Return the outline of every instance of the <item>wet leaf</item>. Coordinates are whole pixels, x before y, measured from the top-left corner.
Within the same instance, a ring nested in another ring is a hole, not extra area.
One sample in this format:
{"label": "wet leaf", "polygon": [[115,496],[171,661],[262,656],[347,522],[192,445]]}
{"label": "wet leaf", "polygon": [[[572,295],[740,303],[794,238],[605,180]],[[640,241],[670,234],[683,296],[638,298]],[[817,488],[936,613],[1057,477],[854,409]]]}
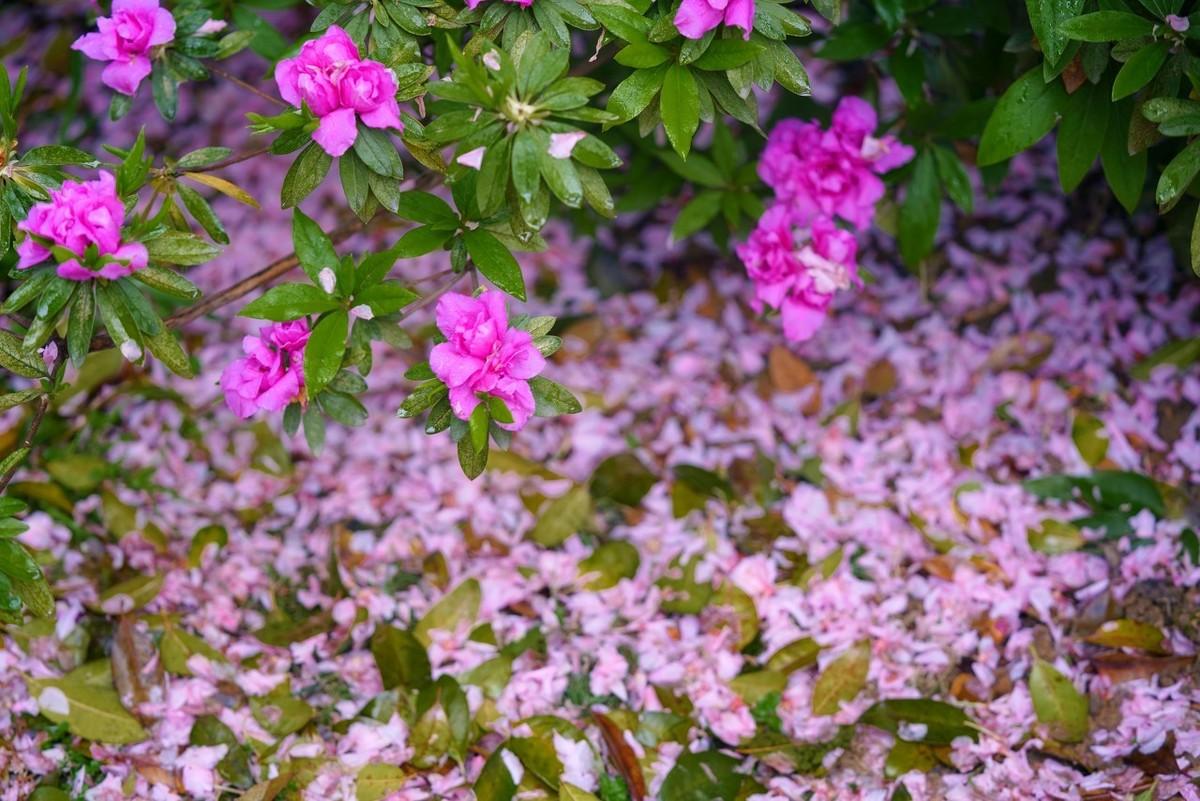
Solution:
{"label": "wet leaf", "polygon": [[384,688],[420,689],[429,683],[432,677],[430,662],[424,646],[412,633],[392,626],[382,625],[376,629],[371,639],[370,648],[381,675]]}
{"label": "wet leaf", "polygon": [[[636,755],[624,738],[623,732],[615,722],[603,713],[593,712],[592,716],[602,734],[609,760],[624,779],[630,793],[632,801],[644,801],[647,792],[644,775]],[[665,793],[662,798],[667,801]]]}
{"label": "wet leaf", "polygon": [[[931,745],[949,745],[956,737],[967,737],[978,740],[978,730],[972,726],[970,720],[964,711],[948,703],[926,699],[891,699],[878,702],[864,712],[858,722],[871,725],[907,739]],[[901,724],[917,724],[925,728],[922,738],[904,737],[899,733]]]}
{"label": "wet leaf", "polygon": [[133,716],[122,706],[117,693],[111,683],[111,668],[107,659],[85,665],[58,679],[27,679],[30,694],[37,702],[42,715],[55,722],[65,722],[72,733],[89,740],[112,744],[127,744],[139,742],[146,738],[147,733]]}
{"label": "wet leaf", "polygon": [[355,789],[357,801],[377,801],[400,789],[408,778],[407,770],[399,766],[383,764],[369,764],[362,767],[357,774]]}

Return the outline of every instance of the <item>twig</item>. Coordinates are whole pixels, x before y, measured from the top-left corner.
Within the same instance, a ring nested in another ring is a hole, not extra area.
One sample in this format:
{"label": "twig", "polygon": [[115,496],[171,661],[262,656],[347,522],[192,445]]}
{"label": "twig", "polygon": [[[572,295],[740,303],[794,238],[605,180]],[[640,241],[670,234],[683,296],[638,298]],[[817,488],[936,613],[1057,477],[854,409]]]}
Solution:
{"label": "twig", "polygon": [[[17,450],[24,449],[31,449],[35,438],[50,406],[53,392],[49,391],[39,397],[25,437]],[[66,362],[64,357],[61,353],[57,358],[51,370],[51,385],[56,384],[61,377]],[[0,493],[5,490],[21,465],[19,461],[8,468],[0,478]]]}
{"label": "twig", "polygon": [[[456,284],[461,278],[467,274],[467,270],[463,272],[454,274],[449,280],[444,282],[433,291],[405,310],[401,319],[407,319],[416,312],[426,307],[435,301]],[[473,270],[469,271],[474,274]]]}
{"label": "twig", "polygon": [[209,71],[238,85],[261,98],[281,107],[290,109],[292,107],[280,99],[267,94],[256,87],[224,70],[213,65],[209,64],[207,67]]}

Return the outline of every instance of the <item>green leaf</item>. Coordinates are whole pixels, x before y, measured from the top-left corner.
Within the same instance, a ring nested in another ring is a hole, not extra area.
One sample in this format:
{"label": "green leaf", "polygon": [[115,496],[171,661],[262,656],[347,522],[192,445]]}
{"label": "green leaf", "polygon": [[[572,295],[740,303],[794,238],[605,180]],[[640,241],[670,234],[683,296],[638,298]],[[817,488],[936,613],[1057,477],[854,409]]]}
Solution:
{"label": "green leaf", "polygon": [[1179,152],[1163,170],[1156,187],[1155,200],[1164,211],[1173,206],[1187,189],[1200,171],[1200,138],[1189,143],[1183,150]]}
{"label": "green leaf", "polygon": [[967,214],[972,213],[973,203],[973,190],[966,170],[954,151],[944,146],[936,145],[931,149],[936,162],[938,176],[945,188],[947,194],[954,203]]}
{"label": "green leaf", "polygon": [[767,661],[766,668],[786,675],[816,663],[821,647],[810,637],[806,637],[787,644],[774,653]]}
{"label": "green leaf", "polygon": [[398,207],[395,212],[399,217],[423,224],[453,229],[459,225],[459,217],[444,200],[427,192],[415,190],[400,193]]}
{"label": "green leaf", "polygon": [[59,679],[27,679],[30,695],[37,701],[42,714],[55,723],[65,723],[73,734],[92,741],[118,745],[140,742],[147,737],[147,733],[133,716],[121,705],[119,697],[110,682],[96,678],[110,672],[106,659],[103,663],[90,663],[76,669]]}
{"label": "green leaf", "polygon": [[1133,648],[1157,654],[1165,653],[1163,646],[1165,636],[1162,630],[1156,626],[1132,619],[1118,619],[1105,622],[1094,632],[1084,639],[1087,643],[1113,648]]}
{"label": "green leaf", "polygon": [[1128,12],[1107,10],[1082,15],[1065,20],[1059,24],[1059,32],[1073,39],[1088,42],[1102,42],[1115,41],[1151,35],[1154,29],[1154,22],[1144,17]]}
{"label": "green leaf", "polygon": [[433,252],[442,248],[452,233],[446,230],[422,225],[405,233],[390,252],[394,260],[398,258],[404,259],[413,258]]}
{"label": "green leaf", "polygon": [[41,571],[33,557],[23,545],[11,539],[5,538],[0,538],[0,572],[15,578],[30,581],[41,579],[42,575]]}
{"label": "green leaf", "polygon": [[[1133,367],[1130,372],[1133,377],[1139,380],[1147,380],[1154,368],[1164,364],[1171,365],[1181,369],[1189,367],[1200,359],[1200,337],[1190,339],[1176,340],[1163,345]],[[1198,235],[1194,226],[1193,239]]]}
{"label": "green leaf", "polygon": [[607,499],[626,506],[637,507],[659,479],[647,466],[631,452],[624,452],[608,457],[599,464],[593,473],[590,486],[591,494],[598,499]]}
{"label": "green leaf", "polygon": [[906,264],[913,268],[932,251],[940,221],[941,203],[934,151],[924,150],[917,157],[912,177],[899,216],[899,235],[902,255]]}
{"label": "green leaf", "polygon": [[1086,736],[1090,727],[1088,698],[1078,691],[1069,679],[1047,662],[1035,657],[1029,680],[1029,688],[1035,712],[1039,721],[1048,726],[1051,736],[1064,743],[1081,742]]}
{"label": "green leaf", "polygon": [[1116,101],[1133,94],[1145,86],[1156,76],[1169,55],[1169,48],[1167,42],[1155,42],[1139,50],[1128,59],[1117,74],[1113,83],[1111,98]]}
{"label": "green leaf", "polygon": [[37,378],[45,375],[45,365],[39,355],[34,351],[26,349],[20,340],[6,331],[0,331],[0,366],[20,376],[28,378]]}
{"label": "green leaf", "polygon": [[315,142],[310,142],[300,153],[289,169],[284,179],[281,191],[281,204],[284,209],[295,206],[319,186],[332,166],[332,157]]}
{"label": "green leaf", "polygon": [[580,486],[575,486],[562,495],[550,501],[539,513],[537,522],[527,535],[529,539],[544,547],[556,547],[581,530],[590,520],[592,513],[592,500],[587,488]]}
{"label": "green leaf", "polygon": [[408,396],[397,411],[397,417],[404,418],[410,418],[431,407],[446,396],[448,389],[440,380],[432,380],[421,385]]}
{"label": "green leaf", "polygon": [[385,130],[372,128],[360,122],[358,129],[358,135],[353,145],[354,151],[368,169],[377,174],[385,177],[399,179],[403,179],[403,164],[392,140]]}
{"label": "green leaf", "polygon": [[188,279],[175,271],[155,265],[149,265],[134,272],[132,276],[135,280],[161,292],[180,298],[188,300],[194,300],[200,297],[201,293],[200,289]]}
{"label": "green leaf", "polygon": [[297,319],[310,314],[319,314],[337,308],[337,302],[320,288],[310,284],[290,283],[273,286],[261,296],[245,306],[239,313],[242,316],[279,322]]}
{"label": "green leaf", "polygon": [[622,579],[631,579],[636,575],[640,562],[640,556],[636,547],[625,541],[612,541],[600,544],[590,556],[579,562],[579,572],[581,577],[594,576],[586,586],[592,592],[612,588]]}
{"label": "green leaf", "polygon": [[220,248],[205,241],[190,232],[168,231],[145,242],[149,257],[152,262],[163,262],[176,265],[189,266],[205,263],[220,254]]}
{"label": "green leaf", "polygon": [[175,374],[185,378],[191,378],[196,375],[191,362],[175,334],[163,324],[155,334],[146,334],[145,343],[151,354]]}
{"label": "green leaf", "polygon": [[1079,412],[1075,414],[1072,424],[1072,438],[1081,456],[1088,465],[1094,467],[1105,459],[1109,444],[1109,438],[1103,421],[1091,414]]}
{"label": "green leaf", "polygon": [[499,289],[521,301],[526,300],[524,281],[519,265],[506,246],[492,234],[482,229],[474,229],[464,233],[462,238],[472,261],[483,276]]}
{"label": "green leaf", "polygon": [[482,592],[479,582],[473,577],[461,583],[453,590],[441,598],[422,618],[416,626],[413,633],[418,641],[427,647],[430,643],[429,632],[435,630],[455,631],[461,622],[477,620],[482,599]]}
{"label": "green leaf", "polygon": [[842,703],[853,699],[865,688],[871,657],[871,647],[869,641],[860,641],[827,665],[818,678],[813,688],[812,701],[812,713],[819,716],[835,714],[840,708]]}
{"label": "green leaf", "polygon": [[513,801],[517,790],[517,785],[502,756],[504,749],[502,745],[492,753],[485,763],[473,787],[473,793],[477,801]]}
{"label": "green leaf", "polygon": [[513,185],[519,197],[527,203],[531,203],[540,183],[541,163],[541,150],[538,141],[529,130],[520,130],[513,139],[511,161]]}
{"label": "green leaf", "polygon": [[659,796],[660,801],[737,801],[743,778],[736,770],[741,761],[718,751],[686,752],[680,756],[662,784]]}
{"label": "green leaf", "polygon": [[338,309],[331,312],[321,319],[313,329],[305,349],[304,360],[304,377],[306,393],[311,397],[319,394],[340,369],[345,351],[349,317],[345,310]]}
{"label": "green leaf", "polygon": [[1110,117],[1109,104],[1105,85],[1086,82],[1067,98],[1056,139],[1059,179],[1064,192],[1071,192],[1079,185],[1100,154]]}
{"label": "green leaf", "polygon": [[576,414],[582,411],[582,406],[570,391],[555,382],[540,376],[530,379],[530,388],[535,401],[535,416],[542,417],[552,417],[564,414]]}
{"label": "green leaf", "polygon": [[1130,215],[1136,210],[1144,186],[1147,166],[1147,152],[1144,148],[1134,155],[1130,153],[1127,137],[1130,126],[1132,104],[1128,101],[1109,104],[1110,116],[1101,151],[1101,160],[1104,173],[1113,194]]}
{"label": "green leaf", "polygon": [[1062,521],[1047,519],[1042,522],[1041,526],[1035,529],[1029,529],[1027,536],[1030,547],[1037,552],[1054,555],[1072,552],[1082,547],[1086,542],[1081,531],[1074,525]]}
{"label": "green leaf", "polygon": [[94,156],[78,148],[62,145],[48,145],[32,148],[20,156],[19,163],[25,166],[56,166],[77,165],[89,168],[97,168],[100,163]]}
{"label": "green leaf", "polygon": [[171,70],[164,61],[159,60],[154,63],[151,77],[152,93],[155,105],[162,117],[169,122],[175,119],[178,106],[178,83]]}
{"label": "green leaf", "polygon": [[1079,14],[1084,5],[1084,0],[1025,0],[1031,26],[1047,62],[1051,64],[1057,64],[1066,49],[1069,37],[1060,30],[1062,22]]}
{"label": "green leaf", "polygon": [[736,68],[753,60],[765,49],[763,45],[753,41],[747,41],[740,38],[733,39],[716,39],[693,64],[697,69],[720,71]]}
{"label": "green leaf", "polygon": [[305,273],[314,284],[320,285],[319,275],[322,269],[336,270],[339,260],[332,242],[319,225],[297,208],[293,216],[292,236],[296,255]]}
{"label": "green leaf", "polygon": [[164,583],[164,575],[137,575],[136,576],[109,587],[101,593],[96,605],[99,610],[111,615],[124,614],[143,607],[157,596]]}
{"label": "green leaf", "polygon": [[377,628],[371,639],[370,648],[382,678],[384,689],[420,690],[432,680],[430,662],[424,645],[410,632],[390,626],[383,625]]}
{"label": "green leaf", "polygon": [[980,166],[998,163],[1033,145],[1052,129],[1065,99],[1065,92],[1060,81],[1044,82],[1041,67],[1035,67],[1019,77],[1001,96],[987,122],[980,143],[977,160]]}
{"label": "green leaf", "polygon": [[691,147],[691,141],[699,125],[700,102],[698,88],[694,77],[687,68],[677,65],[670,65],[663,80],[660,102],[660,111],[668,139],[679,156],[686,159]]}
{"label": "green leaf", "polygon": [[665,48],[647,41],[628,45],[615,54],[614,60],[621,65],[635,69],[649,69],[664,63],[670,59],[671,55],[670,51]]}
{"label": "green leaf", "polygon": [[871,725],[895,735],[899,734],[901,724],[920,724],[926,727],[920,742],[932,745],[949,745],[957,737],[966,737],[977,741],[979,733],[966,714],[959,708],[947,703],[925,699],[891,699],[875,703],[860,717],[858,723]]}
{"label": "green leaf", "polygon": [[671,236],[672,241],[682,240],[703,229],[720,213],[721,205],[724,195],[718,190],[704,190],[698,194],[681,209],[672,227]]}
{"label": "green leaf", "polygon": [[212,209],[207,200],[200,195],[197,191],[186,185],[178,183],[175,188],[184,204],[192,216],[212,239],[223,244],[228,244],[230,240],[221,222]]}
{"label": "green leaf", "polygon": [[[409,777],[409,772],[404,768],[399,766],[380,763],[366,764],[359,769],[355,781],[356,801],[378,801],[403,788]],[[412,8],[409,6],[400,6],[404,8]]]}
{"label": "green leaf", "polygon": [[233,152],[230,148],[214,146],[208,146],[191,151],[180,158],[176,164],[177,168],[187,170],[219,162],[229,157]]}
{"label": "green leaf", "polygon": [[486,467],[488,459],[488,440],[484,438],[482,450],[475,448],[471,437],[465,436],[457,442],[457,453],[461,469],[468,479],[473,480],[481,474]]}
{"label": "green leaf", "polygon": [[609,98],[606,110],[616,115],[620,122],[631,120],[639,115],[651,102],[662,86],[669,67],[665,64],[654,68],[637,70],[615,87]]}

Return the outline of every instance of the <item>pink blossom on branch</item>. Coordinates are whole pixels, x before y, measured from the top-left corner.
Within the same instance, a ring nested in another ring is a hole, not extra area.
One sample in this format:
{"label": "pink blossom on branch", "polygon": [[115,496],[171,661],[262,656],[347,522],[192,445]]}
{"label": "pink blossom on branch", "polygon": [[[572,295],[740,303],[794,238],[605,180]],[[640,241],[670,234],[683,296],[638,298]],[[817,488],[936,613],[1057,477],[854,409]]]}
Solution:
{"label": "pink blossom on branch", "polygon": [[303,369],[304,352],[310,333],[308,323],[302,319],[264,326],[257,337],[247,335],[241,344],[246,357],[234,361],[223,372],[220,382],[228,407],[238,416],[246,420],[260,410],[277,412],[301,398],[304,386]]}
{"label": "pink blossom on branch", "polygon": [[[125,216],[125,206],[117,194],[115,179],[111,173],[102,172],[97,180],[85,182],[65,181],[59,189],[51,191],[49,201],[35,204],[24,221],[16,226],[28,235],[17,247],[19,269],[26,269],[44,261],[52,255],[51,247],[63,248],[79,257],[61,262],[57,268],[58,276],[69,280],[84,281],[99,277],[114,280],[124,277],[146,266],[148,259],[147,249],[140,242],[121,244],[121,231]],[[100,258],[95,267],[85,266],[80,260],[93,245]]]}
{"label": "pink blossom on branch", "polygon": [[113,0],[111,17],[100,17],[97,21],[98,31],[81,36],[72,45],[72,49],[79,50],[92,59],[109,62],[102,72],[102,81],[115,91],[128,95],[134,95],[141,81],[151,73],[150,53],[153,47],[170,43],[174,37],[176,25],[170,12],[160,7],[158,0]]}
{"label": "pink blossom on branch", "polygon": [[751,305],[759,311],[768,306],[780,311],[785,335],[789,340],[802,341],[811,338],[823,323],[832,300],[836,292],[862,285],[857,273],[857,242],[850,232],[839,228],[827,217],[816,217],[809,228],[803,227],[795,213],[778,204],[766,212],[746,243],[739,246],[737,251],[755,285]]}
{"label": "pink blossom on branch", "polygon": [[282,99],[297,107],[305,104],[320,120],[312,138],[331,156],[340,157],[355,143],[358,134],[357,123],[359,119],[368,127],[380,129],[403,129],[395,96],[398,86],[394,73],[378,61],[360,59],[357,45],[343,29],[334,24],[319,38],[304,43],[296,57],[281,60],[276,67],[275,77]]}
{"label": "pink blossom on branch", "polygon": [[764,182],[773,188],[779,200],[790,206],[803,223],[818,215],[839,216],[859,229],[870,226],[875,206],[884,193],[884,185],[878,175],[902,165],[913,157],[913,149],[891,136],[878,138],[873,135],[877,122],[875,111],[867,102],[855,97],[843,97],[835,110],[830,128],[825,130],[815,121],[783,120],[771,132],[759,163],[759,173]]}
{"label": "pink blossom on branch", "polygon": [[744,39],[748,40],[752,34],[755,9],[755,0],[683,0],[674,19],[675,26],[684,37],[691,39],[701,39],[709,31],[721,24],[742,29]]}
{"label": "pink blossom on branch", "polygon": [[486,291],[477,298],[451,292],[439,300],[436,310],[436,323],[448,341],[435,346],[431,351],[430,366],[436,376],[447,385],[452,409],[456,417],[467,420],[481,401],[480,395],[491,395],[505,402],[513,418],[513,422],[499,425],[512,432],[521,429],[533,413],[535,404],[528,382],[545,368],[545,359],[535,345],[529,333],[509,326],[503,294],[495,291]]}

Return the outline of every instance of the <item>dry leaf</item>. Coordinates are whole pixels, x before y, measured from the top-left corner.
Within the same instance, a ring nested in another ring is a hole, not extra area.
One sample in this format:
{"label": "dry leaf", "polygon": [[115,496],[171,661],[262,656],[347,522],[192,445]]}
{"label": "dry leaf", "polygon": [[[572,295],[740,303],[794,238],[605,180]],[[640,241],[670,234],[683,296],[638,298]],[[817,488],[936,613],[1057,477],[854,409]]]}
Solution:
{"label": "dry leaf", "polygon": [[632,801],[644,801],[647,792],[644,776],[638,759],[624,738],[621,729],[610,719],[602,713],[593,712],[592,716],[600,729],[605,742],[608,755],[629,788]]}
{"label": "dry leaf", "polygon": [[123,706],[130,711],[135,711],[139,705],[161,694],[163,679],[162,662],[148,632],[130,615],[121,615],[118,620],[112,645],[111,664],[113,682]]}

